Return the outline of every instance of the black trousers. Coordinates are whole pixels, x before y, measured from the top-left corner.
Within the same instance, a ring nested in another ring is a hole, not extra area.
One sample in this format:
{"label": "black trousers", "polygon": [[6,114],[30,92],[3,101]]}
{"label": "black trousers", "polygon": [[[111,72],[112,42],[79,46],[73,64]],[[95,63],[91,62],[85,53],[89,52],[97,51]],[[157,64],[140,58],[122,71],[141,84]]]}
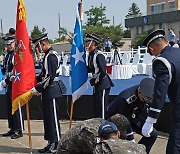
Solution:
{"label": "black trousers", "polygon": [[[24,117],[22,109],[20,112],[19,108],[12,116],[12,99],[11,101],[12,95],[12,85],[10,85],[7,87],[6,96],[6,103],[7,107],[8,123],[8,127],[13,130],[19,131],[24,129],[24,120],[23,116]],[[22,115],[22,127],[21,124],[21,116],[19,115]]]}
{"label": "black trousers", "polygon": [[58,142],[60,140],[61,134],[59,119],[59,103],[60,99],[58,98],[54,98],[52,99],[44,99],[43,102],[43,110],[44,126],[44,139],[52,143],[53,142]]}
{"label": "black trousers", "polygon": [[106,89],[96,92],[93,94],[94,100],[94,116],[97,117],[101,117],[102,119],[103,115],[103,111],[102,113],[103,109],[102,111],[103,105],[103,100],[104,102],[104,114],[106,113],[109,100],[109,96],[110,88]]}

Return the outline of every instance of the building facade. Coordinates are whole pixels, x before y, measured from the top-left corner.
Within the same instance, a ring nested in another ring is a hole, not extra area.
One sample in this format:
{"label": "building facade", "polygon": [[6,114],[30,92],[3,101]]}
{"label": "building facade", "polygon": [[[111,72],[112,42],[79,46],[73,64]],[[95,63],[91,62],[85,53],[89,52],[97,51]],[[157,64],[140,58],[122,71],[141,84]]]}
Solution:
{"label": "building facade", "polygon": [[169,32],[168,29],[171,28],[175,33],[177,38],[178,35],[179,37],[180,31],[180,0],[147,0],[147,15],[139,17],[129,19],[125,19],[125,27],[130,29],[131,31],[131,36],[132,40],[133,40],[135,36],[144,32],[151,29],[155,30],[156,29],[164,29],[166,33],[166,37],[167,37]]}

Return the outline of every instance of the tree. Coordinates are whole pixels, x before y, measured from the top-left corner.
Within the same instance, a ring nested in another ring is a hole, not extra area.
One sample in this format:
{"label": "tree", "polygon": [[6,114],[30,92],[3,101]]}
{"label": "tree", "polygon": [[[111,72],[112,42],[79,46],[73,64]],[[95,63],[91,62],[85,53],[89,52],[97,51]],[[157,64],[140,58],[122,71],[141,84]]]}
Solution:
{"label": "tree", "polygon": [[83,35],[84,33],[84,35],[88,33],[92,34],[93,33],[100,37],[101,39],[101,47],[102,47],[104,40],[108,37],[110,38],[113,44],[116,44],[116,46],[120,46],[119,47],[123,45],[122,41],[121,43],[120,40],[121,42],[123,32],[122,27],[121,25],[115,26],[89,26],[86,25],[84,28]]}
{"label": "tree", "polygon": [[137,48],[139,47],[137,46],[142,46],[142,43],[145,38],[154,30],[152,29],[149,30],[145,32],[135,36],[134,40],[132,42],[132,46],[130,47]]}
{"label": "tree", "polygon": [[142,16],[142,14],[139,8],[136,3],[132,3],[132,5],[129,9],[128,14],[124,17],[126,17],[126,19],[138,17]]}
{"label": "tree", "polygon": [[47,31],[46,30],[45,28],[42,28],[42,32],[43,34]]}
{"label": "tree", "polygon": [[103,8],[102,3],[100,7],[97,7],[91,6],[91,9],[87,11],[85,11],[85,13],[88,17],[86,25],[91,26],[97,26],[102,25],[100,26],[106,25],[110,23],[110,20],[106,18],[105,11],[106,11],[106,7],[104,6]]}
{"label": "tree", "polygon": [[[43,33],[42,30],[41,31],[37,25],[35,25],[33,30],[31,32],[31,38],[33,38],[37,36],[42,34]],[[44,29],[45,29],[45,28],[44,27]]]}
{"label": "tree", "polygon": [[131,38],[131,31],[132,30],[128,29],[124,31],[123,34],[123,38]]}
{"label": "tree", "polygon": [[60,31],[59,29],[58,34],[62,34],[60,35],[60,39],[58,38],[56,38],[54,42],[57,43],[55,42],[65,41],[69,41],[67,42],[71,43],[73,39],[73,33],[67,31],[67,29],[63,27],[60,27]]}

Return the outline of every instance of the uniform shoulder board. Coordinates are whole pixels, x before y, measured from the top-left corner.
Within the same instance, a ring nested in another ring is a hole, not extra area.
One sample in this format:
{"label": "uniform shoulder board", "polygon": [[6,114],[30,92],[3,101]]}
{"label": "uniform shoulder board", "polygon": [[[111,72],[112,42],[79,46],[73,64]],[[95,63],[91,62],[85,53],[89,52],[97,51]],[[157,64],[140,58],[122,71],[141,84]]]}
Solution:
{"label": "uniform shoulder board", "polygon": [[130,104],[134,102],[137,98],[137,96],[135,95],[134,95],[130,96],[130,97],[126,99],[127,104]]}

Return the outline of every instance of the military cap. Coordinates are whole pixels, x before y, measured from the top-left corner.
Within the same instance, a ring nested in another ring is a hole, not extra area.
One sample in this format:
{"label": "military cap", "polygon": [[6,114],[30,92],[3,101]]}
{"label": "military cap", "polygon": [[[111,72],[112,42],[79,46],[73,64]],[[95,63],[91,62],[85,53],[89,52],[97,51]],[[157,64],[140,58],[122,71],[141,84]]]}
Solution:
{"label": "military cap", "polygon": [[107,122],[107,121],[103,123],[99,126],[98,133],[99,136],[102,137],[106,136],[114,132],[117,132],[118,130],[115,124],[111,122]]}
{"label": "military cap", "polygon": [[43,40],[48,39],[47,33],[43,34],[37,36],[33,38],[32,39],[32,43],[36,44],[34,45],[36,46],[39,42]]}
{"label": "military cap", "polygon": [[10,28],[9,31],[10,36],[11,35],[15,35],[15,29],[14,28]]}
{"label": "military cap", "polygon": [[152,99],[153,98],[154,86],[154,81],[155,83],[154,79],[150,78],[147,78],[143,79],[140,83],[140,90],[143,95],[144,96]]}
{"label": "military cap", "polygon": [[3,39],[5,44],[8,45],[12,44],[15,40],[15,36],[8,36],[1,38]]}
{"label": "military cap", "polygon": [[86,38],[84,40],[85,42],[89,41],[93,41],[97,43],[98,43],[102,42],[100,40],[100,38],[99,38],[94,34],[86,34]]}
{"label": "military cap", "polygon": [[151,33],[145,38],[143,42],[143,46],[148,47],[150,44],[151,43],[158,38],[164,38],[165,32],[163,29],[159,29],[157,30],[156,30]]}

